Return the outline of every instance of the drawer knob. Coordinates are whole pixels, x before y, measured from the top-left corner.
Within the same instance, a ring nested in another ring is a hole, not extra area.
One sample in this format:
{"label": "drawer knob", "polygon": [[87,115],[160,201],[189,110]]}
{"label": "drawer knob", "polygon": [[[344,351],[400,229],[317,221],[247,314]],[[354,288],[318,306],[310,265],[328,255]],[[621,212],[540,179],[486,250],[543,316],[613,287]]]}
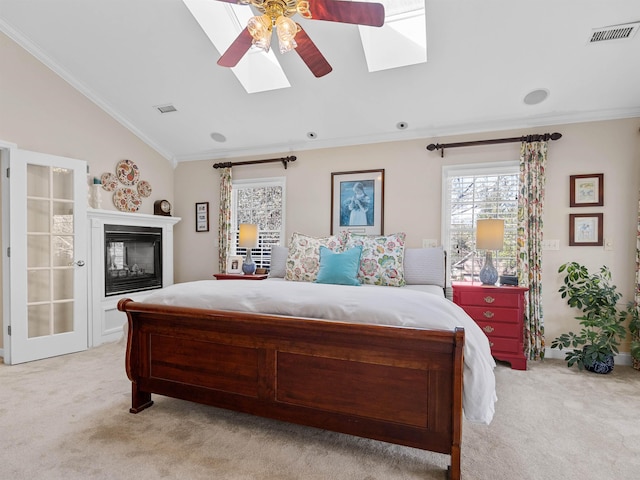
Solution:
{"label": "drawer knob", "polygon": [[491,333],[495,330],[494,329],[491,325],[487,325],[483,327],[483,330],[487,333]]}
{"label": "drawer knob", "polygon": [[485,318],[492,318],[494,315],[495,314],[491,311],[486,311],[482,313]]}
{"label": "drawer knob", "polygon": [[495,298],[490,296],[485,296],[484,299],[485,303],[492,304],[495,300]]}

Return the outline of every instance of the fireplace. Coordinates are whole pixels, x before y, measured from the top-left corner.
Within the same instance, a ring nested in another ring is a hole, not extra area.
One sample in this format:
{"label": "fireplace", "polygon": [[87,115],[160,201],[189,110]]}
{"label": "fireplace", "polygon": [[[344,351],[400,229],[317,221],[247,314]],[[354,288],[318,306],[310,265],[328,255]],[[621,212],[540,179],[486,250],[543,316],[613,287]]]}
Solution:
{"label": "fireplace", "polygon": [[110,296],[162,288],[163,284],[162,265],[162,228],[143,226],[104,224],[105,257],[105,296]]}

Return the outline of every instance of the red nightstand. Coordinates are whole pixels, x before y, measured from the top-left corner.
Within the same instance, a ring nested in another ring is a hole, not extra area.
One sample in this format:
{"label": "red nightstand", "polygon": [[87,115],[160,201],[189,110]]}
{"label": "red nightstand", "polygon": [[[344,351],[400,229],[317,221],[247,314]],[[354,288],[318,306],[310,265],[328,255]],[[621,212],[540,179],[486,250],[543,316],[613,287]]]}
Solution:
{"label": "red nightstand", "polygon": [[452,286],[453,290],[453,301],[467,312],[486,334],[490,342],[491,352],[496,359],[510,362],[512,369],[527,370],[527,360],[524,354],[524,294],[529,288],[510,286],[487,286],[477,283],[454,282]]}
{"label": "red nightstand", "polygon": [[263,280],[268,278],[268,274],[253,274],[249,275],[245,274],[214,274],[213,276],[218,280]]}

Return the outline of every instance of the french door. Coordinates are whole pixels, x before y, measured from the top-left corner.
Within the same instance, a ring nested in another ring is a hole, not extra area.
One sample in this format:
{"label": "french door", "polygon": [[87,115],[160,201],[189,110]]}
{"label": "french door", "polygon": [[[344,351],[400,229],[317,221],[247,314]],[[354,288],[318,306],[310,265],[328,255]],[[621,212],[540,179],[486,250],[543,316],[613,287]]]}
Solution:
{"label": "french door", "polygon": [[87,252],[87,236],[86,219],[87,189],[86,162],[78,160],[16,149],[12,149],[9,159],[8,181],[9,193],[9,250],[4,253],[9,266],[9,284],[4,290],[10,289],[9,318],[4,317],[4,324],[10,326],[9,345],[9,363],[15,364],[85,350],[88,344],[87,299],[87,268],[85,264]]}

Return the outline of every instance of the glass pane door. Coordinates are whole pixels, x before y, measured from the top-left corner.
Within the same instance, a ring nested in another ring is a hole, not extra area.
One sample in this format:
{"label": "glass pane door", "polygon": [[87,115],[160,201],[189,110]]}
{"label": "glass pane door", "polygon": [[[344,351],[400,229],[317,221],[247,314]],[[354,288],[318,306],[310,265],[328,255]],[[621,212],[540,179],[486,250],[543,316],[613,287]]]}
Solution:
{"label": "glass pane door", "polygon": [[87,250],[86,211],[87,203],[86,162],[77,160],[21,150],[15,150],[10,159],[10,235],[11,342],[11,363],[19,363],[84,350],[88,344],[87,293],[87,269],[84,265]]}

